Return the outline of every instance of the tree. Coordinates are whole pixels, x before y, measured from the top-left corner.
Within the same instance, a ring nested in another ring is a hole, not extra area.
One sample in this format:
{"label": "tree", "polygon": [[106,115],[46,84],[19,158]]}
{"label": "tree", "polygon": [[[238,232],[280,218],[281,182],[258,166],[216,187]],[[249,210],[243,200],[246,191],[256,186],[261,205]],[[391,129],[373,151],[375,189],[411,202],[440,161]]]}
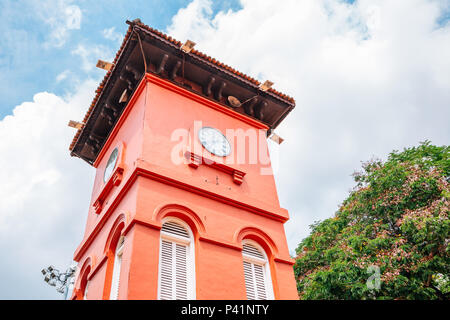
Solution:
{"label": "tree", "polygon": [[372,160],[363,164],[363,171],[354,173],[356,185],[333,218],[314,223],[311,227],[311,234],[300,243],[297,249],[296,263],[294,267],[300,299],[448,299],[450,295],[450,274],[449,243],[450,223],[448,217],[450,209],[450,146],[436,147],[426,141],[417,147],[409,148],[401,152],[395,151],[390,154],[386,162]]}

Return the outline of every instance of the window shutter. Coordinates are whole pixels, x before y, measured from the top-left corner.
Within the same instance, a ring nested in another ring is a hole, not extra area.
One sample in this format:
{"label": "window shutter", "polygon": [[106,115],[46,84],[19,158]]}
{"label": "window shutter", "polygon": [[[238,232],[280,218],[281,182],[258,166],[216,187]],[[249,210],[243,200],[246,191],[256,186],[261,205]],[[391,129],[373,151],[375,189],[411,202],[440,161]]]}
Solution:
{"label": "window shutter", "polygon": [[[264,266],[266,263],[264,256],[259,249],[254,246],[250,244],[243,244],[244,266],[244,271],[245,283],[247,295],[247,299],[252,300],[267,300],[267,293],[266,291],[267,283]],[[262,261],[260,262],[254,262],[256,261]]]}
{"label": "window shutter", "polygon": [[124,239],[125,238],[121,237],[117,246],[115,255],[114,260],[113,272],[111,288],[110,293],[110,300],[116,300],[118,299],[119,291],[120,279],[120,275],[122,260],[123,247]]}
{"label": "window shutter", "polygon": [[253,279],[253,271],[252,264],[246,261],[244,261],[244,269],[245,283],[247,295],[247,299],[250,300],[255,300],[255,289]]}
{"label": "window shutter", "polygon": [[255,247],[249,244],[244,244],[243,247],[243,254],[249,256],[261,259],[264,259],[264,257],[262,253]]}
{"label": "window shutter", "polygon": [[160,298],[163,300],[168,300],[172,299],[172,282],[173,277],[172,276],[173,272],[172,253],[172,243],[168,241],[162,240],[161,256],[160,287]]}
{"label": "window shutter", "polygon": [[176,300],[187,300],[187,246],[178,244],[176,244]]}
{"label": "window shutter", "polygon": [[256,288],[257,294],[257,299],[260,300],[265,300],[267,299],[266,294],[266,283],[265,279],[264,270],[262,266],[261,265],[253,264],[255,279]]}
{"label": "window shutter", "polygon": [[[189,295],[188,272],[189,241],[184,244],[177,241],[173,241],[169,239],[161,239],[160,275],[159,280],[160,291],[159,298],[162,300],[187,300]],[[183,226],[171,221],[164,223],[161,231],[166,234],[187,239],[190,239],[188,231]]]}
{"label": "window shutter", "polygon": [[186,238],[189,238],[189,234],[185,228],[175,222],[170,221],[165,223],[164,223],[161,231],[164,232]]}
{"label": "window shutter", "polygon": [[245,261],[244,260],[244,269],[245,283],[247,295],[247,300],[267,300],[266,287],[266,282],[264,269],[261,265]]}

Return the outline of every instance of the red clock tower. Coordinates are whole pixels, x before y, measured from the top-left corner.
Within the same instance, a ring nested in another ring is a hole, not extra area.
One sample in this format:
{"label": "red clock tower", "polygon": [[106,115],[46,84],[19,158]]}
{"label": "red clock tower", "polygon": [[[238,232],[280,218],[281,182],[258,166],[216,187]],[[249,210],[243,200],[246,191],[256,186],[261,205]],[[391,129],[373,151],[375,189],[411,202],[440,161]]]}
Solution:
{"label": "red clock tower", "polygon": [[294,261],[290,258],[283,225],[288,219],[288,211],[280,207],[268,154],[267,139],[274,129],[295,106],[293,99],[237,71],[194,49],[191,42],[183,44],[162,33],[143,24],[137,19],[132,22],[113,63],[98,62],[108,72],[96,91],[95,97],[70,147],[72,156],[77,156],[97,169],[84,237],[74,255],[78,268],[72,299],[298,299],[293,270]]}

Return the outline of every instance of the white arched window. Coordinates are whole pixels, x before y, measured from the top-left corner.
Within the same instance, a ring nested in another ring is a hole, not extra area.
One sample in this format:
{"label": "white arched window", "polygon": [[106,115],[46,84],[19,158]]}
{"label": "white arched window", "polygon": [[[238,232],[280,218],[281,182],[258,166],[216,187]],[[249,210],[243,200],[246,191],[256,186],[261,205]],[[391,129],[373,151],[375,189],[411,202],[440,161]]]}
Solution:
{"label": "white arched window", "polygon": [[192,234],[189,228],[185,223],[178,219],[171,218],[164,221],[161,232],[159,270],[158,293],[158,299],[165,300],[180,300],[195,299],[195,275],[194,252],[194,243]]}
{"label": "white arched window", "polygon": [[245,282],[247,297],[248,300],[266,300],[273,299],[273,291],[269,265],[267,257],[263,249],[253,241],[245,240],[243,243],[243,259]]}
{"label": "white arched window", "polygon": [[124,243],[124,238],[125,237],[121,236],[117,244],[115,252],[114,260],[113,273],[111,285],[110,296],[110,300],[117,300],[119,292],[120,276],[121,267]]}

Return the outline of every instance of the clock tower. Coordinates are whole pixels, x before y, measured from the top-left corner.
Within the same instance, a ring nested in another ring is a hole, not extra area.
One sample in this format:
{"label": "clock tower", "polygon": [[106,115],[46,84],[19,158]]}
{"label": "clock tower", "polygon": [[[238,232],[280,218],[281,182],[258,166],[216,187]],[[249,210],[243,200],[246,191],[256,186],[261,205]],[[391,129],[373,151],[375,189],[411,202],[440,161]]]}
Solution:
{"label": "clock tower", "polygon": [[287,210],[280,207],[269,157],[267,139],[296,104],[293,99],[271,88],[270,82],[262,83],[194,49],[192,42],[181,43],[166,35],[141,23],[137,18],[131,23],[113,63],[99,61],[98,66],[107,71],[70,147],[71,155],[80,158],[96,168],[96,173],[84,236],[74,255],[78,267],[72,299],[298,299],[293,270],[294,261],[289,255],[283,224],[289,219]]}

